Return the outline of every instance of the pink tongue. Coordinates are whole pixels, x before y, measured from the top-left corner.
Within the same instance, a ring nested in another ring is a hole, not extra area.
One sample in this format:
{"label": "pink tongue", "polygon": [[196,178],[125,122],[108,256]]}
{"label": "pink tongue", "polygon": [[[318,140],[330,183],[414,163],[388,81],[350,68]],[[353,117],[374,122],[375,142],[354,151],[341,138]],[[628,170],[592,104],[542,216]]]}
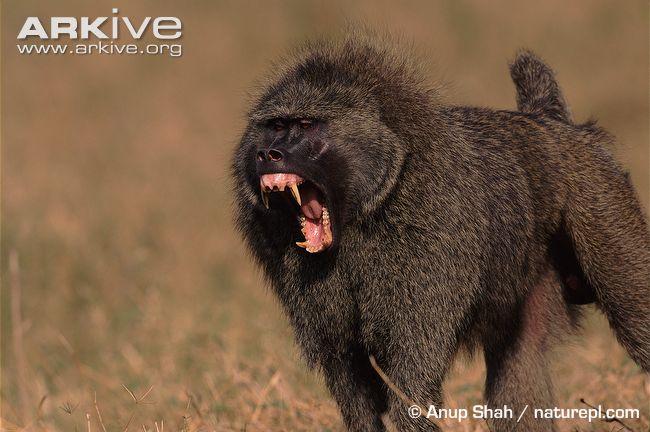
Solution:
{"label": "pink tongue", "polygon": [[301,199],[302,203],[301,208],[303,215],[310,219],[317,220],[321,218],[322,214],[323,207],[318,201],[318,192],[313,188],[305,188],[304,191],[301,191]]}
{"label": "pink tongue", "polygon": [[304,225],[304,232],[305,238],[311,247],[317,250],[321,250],[323,243],[322,237],[323,233],[323,226],[322,221],[315,221],[311,219],[307,218]]}

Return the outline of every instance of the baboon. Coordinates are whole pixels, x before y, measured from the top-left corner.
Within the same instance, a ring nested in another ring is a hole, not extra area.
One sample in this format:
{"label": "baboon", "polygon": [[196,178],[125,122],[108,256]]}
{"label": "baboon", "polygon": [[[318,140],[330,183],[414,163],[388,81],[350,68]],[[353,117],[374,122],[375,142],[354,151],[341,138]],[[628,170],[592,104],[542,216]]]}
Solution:
{"label": "baboon", "polygon": [[233,162],[236,224],[286,312],[308,365],[320,369],[349,431],[386,431],[383,415],[400,431],[437,429],[428,419],[408,417],[407,404],[380,379],[368,360],[371,355],[395,386],[420,405],[442,405],[442,383],[459,349],[482,350],[487,367],[485,395],[489,407],[508,406],[518,413],[527,404],[531,407],[517,425],[516,418],[487,421],[491,430],[553,431],[553,420],[533,419],[532,407],[553,407],[548,351],[578,328],[582,304],[594,303],[603,311],[621,344],[644,371],[650,371],[650,237],[643,212],[628,178],[608,151],[613,138],[593,122],[574,124],[551,69],[531,52],[519,52],[510,69],[517,89],[517,111],[448,105],[426,83],[414,62],[388,44],[358,37],[335,42],[307,44],[255,100]]}

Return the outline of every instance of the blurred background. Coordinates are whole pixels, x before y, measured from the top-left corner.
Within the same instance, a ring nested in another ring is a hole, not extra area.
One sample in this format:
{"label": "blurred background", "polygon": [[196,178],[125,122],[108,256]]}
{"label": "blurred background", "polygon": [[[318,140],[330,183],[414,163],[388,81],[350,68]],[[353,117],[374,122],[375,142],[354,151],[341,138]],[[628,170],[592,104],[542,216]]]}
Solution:
{"label": "blurred background", "polygon": [[[422,49],[432,82],[445,82],[445,97],[452,103],[514,108],[514,92],[506,64],[520,46],[535,50],[555,68],[577,122],[593,116],[619,139],[614,152],[628,170],[646,209],[649,203],[649,10],[648,1],[389,1],[255,2],[83,1],[2,1],[2,165],[1,430],[160,431],[192,431],[343,430],[337,411],[318,376],[306,370],[292,341],[291,330],[231,226],[228,161],[243,127],[249,89],[269,71],[271,61],[308,37],[335,35],[351,23],[398,34]],[[108,16],[114,6],[137,22],[146,16],[177,16],[183,21],[183,57],[106,55],[70,56],[17,54],[15,38],[27,16]],[[580,398],[596,406],[641,409],[641,419],[623,421],[635,430],[650,430],[650,384],[625,354],[598,313],[590,312],[582,334],[557,353],[554,373],[558,407],[584,408]],[[481,401],[484,373],[481,357],[459,360],[446,388],[446,405],[462,408]],[[621,425],[568,419],[559,423],[562,430],[608,431]],[[487,430],[483,422],[449,423],[448,430]]]}

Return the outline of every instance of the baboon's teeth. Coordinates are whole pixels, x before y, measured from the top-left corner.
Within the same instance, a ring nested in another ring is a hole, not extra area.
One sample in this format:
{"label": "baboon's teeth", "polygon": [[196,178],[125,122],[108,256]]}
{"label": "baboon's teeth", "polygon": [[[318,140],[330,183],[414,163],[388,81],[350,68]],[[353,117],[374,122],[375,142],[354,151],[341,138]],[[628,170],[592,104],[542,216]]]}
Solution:
{"label": "baboon's teeth", "polygon": [[261,189],[261,195],[264,206],[268,209],[270,208],[269,205],[269,201],[268,192],[265,191],[263,186]]}
{"label": "baboon's teeth", "polygon": [[302,205],[299,191],[298,186],[296,183],[293,183],[289,185],[289,186],[291,193],[291,194],[297,202],[300,207]]}
{"label": "baboon's teeth", "polygon": [[307,241],[303,241],[305,242],[296,242],[296,245],[299,247],[307,249],[307,248],[309,244]]}

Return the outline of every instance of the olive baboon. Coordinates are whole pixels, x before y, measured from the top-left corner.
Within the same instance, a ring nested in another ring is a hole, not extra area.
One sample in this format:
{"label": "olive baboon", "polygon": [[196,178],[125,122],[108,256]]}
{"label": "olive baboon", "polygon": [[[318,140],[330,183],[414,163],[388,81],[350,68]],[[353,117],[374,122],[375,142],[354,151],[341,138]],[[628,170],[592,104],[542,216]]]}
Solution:
{"label": "olive baboon", "polygon": [[[517,89],[518,112],[446,105],[426,86],[412,63],[383,44],[363,39],[346,39],[341,42],[306,46],[256,101],[233,162],[236,202],[236,223],[286,311],[307,362],[321,369],[349,431],[385,431],[381,415],[386,414],[399,430],[429,430],[435,427],[422,418],[410,419],[404,402],[386,387],[368,363],[370,354],[401,391],[420,404],[441,404],[441,386],[458,349],[482,347],[487,366],[486,399],[491,407],[507,405],[517,412],[526,404],[535,407],[552,407],[552,392],[548,366],[548,349],[577,328],[582,303],[596,302],[632,358],[646,371],[650,370],[649,235],[643,213],[628,179],[605,148],[612,138],[593,123],[573,124],[551,70],[531,53],[521,52],[510,67]],[[533,419],[530,409],[518,425],[523,431],[553,430],[553,421]],[[513,430],[516,418],[489,422],[492,430]]]}

